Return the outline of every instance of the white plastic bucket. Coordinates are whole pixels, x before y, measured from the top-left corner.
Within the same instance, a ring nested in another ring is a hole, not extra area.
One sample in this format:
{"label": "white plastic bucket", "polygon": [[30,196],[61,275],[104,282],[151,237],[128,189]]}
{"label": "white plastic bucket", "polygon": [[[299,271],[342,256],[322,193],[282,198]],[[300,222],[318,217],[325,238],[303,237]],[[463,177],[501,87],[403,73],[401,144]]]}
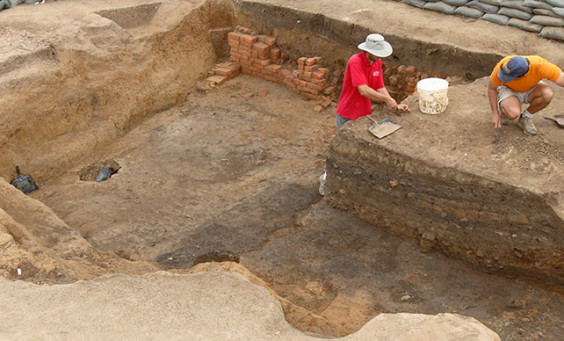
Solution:
{"label": "white plastic bucket", "polygon": [[438,114],[443,112],[446,110],[448,103],[448,98],[447,94],[448,88],[448,83],[446,80],[439,78],[427,78],[420,80],[417,84],[417,90],[419,97],[419,108],[422,113],[431,114]]}

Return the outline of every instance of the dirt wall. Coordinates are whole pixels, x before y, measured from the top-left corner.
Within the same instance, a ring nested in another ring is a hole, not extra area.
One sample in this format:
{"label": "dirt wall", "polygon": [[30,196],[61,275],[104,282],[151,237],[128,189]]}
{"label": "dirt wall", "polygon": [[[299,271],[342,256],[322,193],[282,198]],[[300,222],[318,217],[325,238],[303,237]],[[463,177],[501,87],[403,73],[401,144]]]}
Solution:
{"label": "dirt wall", "polygon": [[[69,167],[73,162],[118,137],[154,113],[182,102],[197,80],[213,66],[217,59],[210,31],[231,22],[230,12],[224,6],[229,2],[210,2],[182,17],[175,26],[163,31],[155,29],[151,34],[140,34],[138,18],[141,9],[137,6],[121,9],[119,15],[115,12],[99,11],[103,15],[121,19],[116,22],[96,13],[91,13],[83,19],[89,21],[76,29],[75,39],[47,35],[39,25],[31,27],[28,31],[10,31],[30,39],[42,40],[42,44],[27,52],[20,50],[18,56],[0,61],[1,66],[11,71],[3,74],[0,80],[0,137],[0,175],[9,181],[15,176],[15,166],[20,165],[23,173],[31,173],[39,181],[56,175],[58,169]],[[165,11],[164,7],[144,6],[141,10],[146,12]],[[142,16],[144,26],[150,26],[152,16]],[[137,22],[128,22],[124,17]],[[128,8],[133,13],[128,16]]]}
{"label": "dirt wall", "polygon": [[[557,128],[554,141],[548,134],[541,139],[521,141],[519,128],[510,126],[500,142],[488,136],[487,131],[471,122],[462,123],[457,117],[470,117],[464,112],[461,94],[472,92],[472,88],[484,89],[477,84],[450,89],[452,103],[442,118],[446,123],[431,123],[432,117],[417,112],[405,117],[391,117],[406,127],[380,141],[366,131],[370,124],[361,119],[345,125],[331,142],[327,160],[327,199],[333,207],[350,212],[373,225],[384,227],[392,233],[417,240],[423,251],[437,250],[466,261],[486,271],[535,280],[560,286],[564,285],[564,254],[562,234],[564,227],[560,186],[549,181],[549,176],[560,174],[562,170],[558,149],[562,139]],[[536,169],[536,162],[553,153],[548,164]],[[503,158],[496,161],[494,155],[504,148]],[[514,152],[524,160],[509,160]],[[455,132],[458,139],[442,140]],[[468,149],[460,150],[463,143]]]}

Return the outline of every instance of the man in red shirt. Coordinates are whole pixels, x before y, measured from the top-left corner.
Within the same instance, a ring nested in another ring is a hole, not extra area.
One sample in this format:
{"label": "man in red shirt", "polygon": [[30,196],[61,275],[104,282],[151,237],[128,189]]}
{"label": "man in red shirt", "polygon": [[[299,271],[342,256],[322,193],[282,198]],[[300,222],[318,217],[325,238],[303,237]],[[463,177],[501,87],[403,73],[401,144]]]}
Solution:
{"label": "man in red shirt", "polygon": [[353,55],[349,60],[346,67],[342,89],[337,108],[337,130],[346,122],[372,113],[372,101],[384,103],[389,107],[395,110],[410,111],[408,104],[398,104],[389,94],[384,84],[381,58],[387,57],[391,55],[393,50],[390,44],[379,34],[371,34],[367,36],[366,41],[357,46],[362,52]]}
{"label": "man in red shirt", "polygon": [[[538,56],[506,56],[494,68],[490,76],[490,81],[488,87],[488,96],[492,113],[491,121],[496,128],[501,128],[502,120],[504,125],[509,124],[509,120],[518,119],[517,125],[527,134],[536,136],[537,132],[532,120],[533,115],[547,106],[551,102],[555,91],[541,80],[546,79],[564,87],[564,74],[559,67]],[[529,104],[526,109],[522,111],[522,104]],[[501,115],[505,116],[504,120]]]}
{"label": "man in red shirt", "polygon": [[[393,50],[390,44],[379,34],[370,34],[363,43],[357,45],[363,52],[355,54],[349,59],[345,72],[341,95],[338,102],[336,119],[337,123],[337,129],[340,129],[345,122],[372,114],[372,101],[383,103],[395,110],[410,111],[408,104],[399,104],[389,94],[384,84],[381,58],[387,57],[391,55]],[[325,184],[327,171],[320,178],[320,184],[319,193],[325,196]]]}

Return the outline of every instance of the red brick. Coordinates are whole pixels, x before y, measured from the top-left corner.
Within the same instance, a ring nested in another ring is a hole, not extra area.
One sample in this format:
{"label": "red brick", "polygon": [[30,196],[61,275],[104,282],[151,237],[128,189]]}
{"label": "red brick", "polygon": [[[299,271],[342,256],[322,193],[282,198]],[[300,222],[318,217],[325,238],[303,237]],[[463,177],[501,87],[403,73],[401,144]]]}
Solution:
{"label": "red brick", "polygon": [[313,83],[323,88],[327,87],[327,81],[324,79],[315,79],[314,78]]}
{"label": "red brick", "polygon": [[305,62],[306,67],[307,66],[311,66],[314,65],[316,61],[315,58],[307,58]]}
{"label": "red brick", "polygon": [[228,39],[235,40],[235,41],[239,41],[241,34],[236,32],[229,32],[228,35]]}
{"label": "red brick", "polygon": [[315,100],[319,99],[319,96],[316,96],[316,95],[305,92],[300,93],[305,96],[309,98]]}
{"label": "red brick", "polygon": [[268,51],[269,49],[268,45],[262,42],[256,42],[252,44],[252,48],[257,50],[261,52]]}
{"label": "red brick", "polygon": [[232,74],[234,72],[230,69],[224,68],[222,67],[218,67],[220,68],[214,68],[213,72],[218,75],[228,76]]}
{"label": "red brick", "polygon": [[310,81],[312,78],[312,72],[304,72],[303,75],[304,79],[308,81]]}
{"label": "red brick", "polygon": [[266,80],[274,82],[279,82],[278,78],[274,77],[275,76],[265,75],[264,78]]}
{"label": "red brick", "polygon": [[415,74],[416,70],[416,67],[412,65],[408,66],[405,70],[406,74],[410,75]]}
{"label": "red brick", "polygon": [[240,45],[240,43],[237,39],[237,41],[229,39],[228,38],[228,43],[231,47],[236,48]]}
{"label": "red brick", "polygon": [[208,77],[206,80],[211,83],[214,84],[221,84],[227,80],[227,77],[223,76],[216,75],[214,76]]}
{"label": "red brick", "polygon": [[279,65],[273,64],[271,64],[267,66],[264,68],[270,71],[270,72],[275,73],[279,71],[282,67]]}
{"label": "red brick", "polygon": [[325,95],[329,95],[335,92],[336,91],[336,87],[334,86],[330,86],[324,89],[326,90],[323,91]]}
{"label": "red brick", "polygon": [[270,60],[262,60],[261,59],[260,64],[264,66],[269,66],[271,62]]}
{"label": "red brick", "polygon": [[325,79],[325,74],[321,72],[317,71],[315,72],[313,72],[312,75],[313,79],[322,80],[320,79]]}
{"label": "red brick", "polygon": [[240,39],[241,42],[245,44],[252,44],[258,41],[258,39],[256,36],[252,36],[247,34],[241,34]]}
{"label": "red brick", "polygon": [[272,48],[270,52],[271,52],[271,55],[272,59],[276,60],[280,58],[281,54],[281,53],[280,49],[276,48]]}
{"label": "red brick", "polygon": [[276,45],[276,39],[273,37],[262,35],[258,37],[260,41],[265,43],[266,44],[270,47],[272,47]]}
{"label": "red brick", "polygon": [[282,76],[287,77],[292,75],[292,71],[285,68],[281,68],[279,71],[279,72]]}
{"label": "red brick", "polygon": [[318,68],[318,71],[323,73],[326,77],[327,76],[330,74],[330,70],[327,68]]}
{"label": "red brick", "polygon": [[251,47],[250,46],[246,46],[240,45],[237,50],[241,53],[245,52],[250,54],[251,50]]}
{"label": "red brick", "polygon": [[314,90],[319,91],[323,89],[324,87],[321,86],[317,84],[313,83],[308,83],[307,87]]}
{"label": "red brick", "polygon": [[305,57],[300,57],[302,58],[298,58],[297,63],[298,61],[298,65],[303,66],[305,65],[307,58]]}
{"label": "red brick", "polygon": [[318,65],[314,65],[312,66],[305,66],[304,69],[305,72],[312,72],[316,71],[318,67],[316,66]]}

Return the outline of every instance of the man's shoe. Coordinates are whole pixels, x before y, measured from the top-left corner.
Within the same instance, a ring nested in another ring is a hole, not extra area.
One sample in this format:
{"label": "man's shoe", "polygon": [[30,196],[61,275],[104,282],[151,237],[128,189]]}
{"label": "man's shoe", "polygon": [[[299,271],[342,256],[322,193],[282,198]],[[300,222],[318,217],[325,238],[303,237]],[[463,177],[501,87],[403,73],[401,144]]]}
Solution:
{"label": "man's shoe", "polygon": [[520,117],[517,123],[517,124],[526,134],[531,135],[537,135],[537,131],[536,128],[533,123],[532,118],[530,118]]}

